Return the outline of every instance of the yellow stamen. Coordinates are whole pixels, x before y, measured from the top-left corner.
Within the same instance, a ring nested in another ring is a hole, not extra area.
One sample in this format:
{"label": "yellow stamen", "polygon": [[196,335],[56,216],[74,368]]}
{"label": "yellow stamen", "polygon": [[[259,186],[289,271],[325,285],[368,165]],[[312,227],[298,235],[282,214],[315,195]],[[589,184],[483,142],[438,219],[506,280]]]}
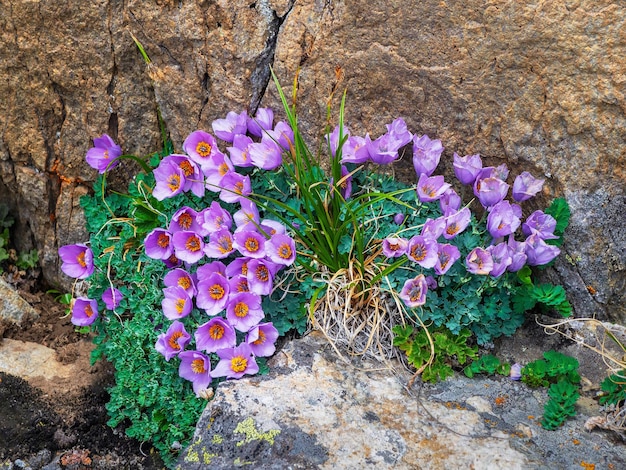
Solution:
{"label": "yellow stamen", "polygon": [[197,152],[199,156],[204,158],[209,156],[212,148],[210,144],[206,142],[202,141],[197,144],[196,148],[196,152]]}
{"label": "yellow stamen", "polygon": [[193,372],[197,374],[201,374],[206,372],[206,370],[204,366],[204,361],[201,359],[194,359],[191,364],[191,368]]}
{"label": "yellow stamen", "polygon": [[195,252],[200,250],[201,246],[200,241],[197,236],[193,235],[195,236],[190,236],[187,240],[185,244],[186,249],[191,252]]}
{"label": "yellow stamen", "polygon": [[244,302],[239,302],[235,305],[234,310],[234,312],[237,317],[242,318],[247,316],[249,311],[249,309],[248,305]]}
{"label": "yellow stamen", "polygon": [[176,303],[175,304],[176,311],[177,311],[179,315],[181,315],[185,307],[186,303],[185,299],[177,299]]}
{"label": "yellow stamen", "polygon": [[219,300],[223,298],[225,294],[225,290],[222,286],[218,284],[213,284],[209,289],[209,294],[213,300]]}
{"label": "yellow stamen", "polygon": [[179,286],[186,290],[190,288],[191,286],[191,281],[189,277],[185,276],[180,278],[179,278],[177,282],[178,286]]}
{"label": "yellow stamen", "polygon": [[166,248],[169,246],[170,240],[169,236],[163,233],[160,233],[157,240],[157,244],[162,248]]}
{"label": "yellow stamen", "polygon": [[231,368],[234,372],[238,373],[243,372],[246,370],[247,366],[247,359],[241,356],[236,356],[231,359]]}
{"label": "yellow stamen", "polygon": [[258,266],[256,272],[256,277],[259,281],[263,282],[267,282],[269,279],[269,270],[264,266]]}
{"label": "yellow stamen", "polygon": [[287,243],[283,243],[285,244],[280,245],[277,251],[278,256],[283,259],[287,259],[291,258],[293,253],[291,248]]}
{"label": "yellow stamen", "polygon": [[92,317],[94,313],[92,307],[91,309],[91,305],[87,304],[84,310],[84,311],[87,317]]}
{"label": "yellow stamen", "polygon": [[167,180],[167,184],[169,188],[172,192],[176,191],[180,188],[181,180],[180,175],[178,174],[173,174],[169,176]]}
{"label": "yellow stamen", "polygon": [[253,253],[259,250],[260,247],[258,242],[259,241],[252,237],[248,237],[250,238],[247,238],[244,244],[245,247],[248,251]]}
{"label": "yellow stamen", "polygon": [[211,326],[209,330],[209,336],[214,340],[218,340],[222,338],[224,334],[225,331],[223,326],[218,324]]}
{"label": "yellow stamen", "polygon": [[258,339],[251,344],[258,345],[256,346],[261,345],[266,341],[266,337],[265,333],[261,330],[259,328],[258,333]]}
{"label": "yellow stamen", "polygon": [[191,226],[193,222],[193,218],[190,214],[186,213],[182,213],[184,214],[181,214],[178,220],[179,226],[185,230],[189,229]]}
{"label": "yellow stamen", "polygon": [[168,343],[171,348],[176,350],[180,350],[180,346],[177,341],[183,336],[183,333],[178,331],[179,332],[174,332],[170,337]]}
{"label": "yellow stamen", "polygon": [[86,267],[85,257],[86,253],[85,251],[81,251],[77,256],[76,258],[79,265],[84,268],[85,267]]}
{"label": "yellow stamen", "polygon": [[190,162],[186,160],[183,160],[179,165],[179,166],[183,171],[184,175],[187,177],[192,176],[194,172],[194,170]]}

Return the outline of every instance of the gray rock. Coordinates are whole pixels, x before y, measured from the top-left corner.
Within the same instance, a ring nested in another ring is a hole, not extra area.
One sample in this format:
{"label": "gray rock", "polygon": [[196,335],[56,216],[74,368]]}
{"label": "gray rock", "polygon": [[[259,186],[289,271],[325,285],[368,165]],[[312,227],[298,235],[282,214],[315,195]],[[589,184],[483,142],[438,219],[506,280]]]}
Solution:
{"label": "gray rock", "polygon": [[343,363],[320,335],[314,333],[300,340],[292,341],[271,360],[270,375],[225,382],[218,387],[215,399],[209,403],[198,424],[192,442],[180,456],[176,468],[182,470],[206,468],[232,469],[244,464],[265,469],[300,468],[330,469],[335,468],[422,469],[460,468],[568,469],[579,468],[583,461],[605,468],[609,463],[620,469],[626,464],[624,445],[614,445],[601,433],[583,431],[586,415],[581,412],[557,431],[545,431],[539,423],[546,396],[545,390],[532,390],[523,384],[504,378],[469,378],[458,376],[436,385],[418,384],[411,390],[405,388],[410,375],[401,370],[391,370],[380,364],[361,362],[353,364]]}
{"label": "gray rock", "polygon": [[25,300],[19,294],[14,288],[0,277],[0,337],[2,336],[3,326],[16,325],[20,326],[23,322],[37,319],[39,315],[35,309]]}

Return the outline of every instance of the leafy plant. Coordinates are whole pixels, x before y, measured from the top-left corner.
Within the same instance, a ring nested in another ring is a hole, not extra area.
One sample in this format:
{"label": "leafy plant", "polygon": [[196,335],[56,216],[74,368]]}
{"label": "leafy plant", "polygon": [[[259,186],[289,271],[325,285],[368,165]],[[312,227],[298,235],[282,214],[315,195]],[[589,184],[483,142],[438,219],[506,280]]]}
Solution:
{"label": "leafy plant", "polygon": [[544,407],[544,415],[541,426],[551,431],[557,428],[570,416],[576,415],[574,405],[579,396],[578,390],[580,381],[580,376],[577,371],[579,364],[575,358],[556,351],[548,351],[544,353],[544,358],[531,362],[522,368],[522,381],[532,387],[544,386],[549,388],[548,394],[549,398]]}
{"label": "leafy plant", "polygon": [[420,372],[423,381],[435,383],[453,375],[453,362],[462,365],[469,360],[477,357],[477,346],[468,347],[467,342],[472,333],[466,328],[455,335],[444,327],[433,328],[431,332],[428,328],[422,328],[417,330],[410,325],[404,326],[398,325],[393,328],[395,336],[393,342],[395,346],[404,351],[409,363]]}
{"label": "leafy plant", "polygon": [[470,378],[477,374],[486,374],[491,375],[498,374],[508,376],[510,372],[511,368],[510,364],[501,362],[500,359],[495,356],[490,354],[486,354],[475,360],[469,365],[464,368],[465,375]]}
{"label": "leafy plant", "polygon": [[599,403],[603,405],[607,404],[621,406],[626,399],[626,368],[610,375],[603,380],[601,384],[601,390],[605,393],[599,398]]}
{"label": "leafy plant", "polygon": [[544,428],[548,430],[554,430],[561,426],[568,417],[575,416],[576,412],[575,408],[575,404],[579,396],[577,385],[564,378],[550,385],[548,392],[549,400],[545,405],[543,417],[541,423]]}

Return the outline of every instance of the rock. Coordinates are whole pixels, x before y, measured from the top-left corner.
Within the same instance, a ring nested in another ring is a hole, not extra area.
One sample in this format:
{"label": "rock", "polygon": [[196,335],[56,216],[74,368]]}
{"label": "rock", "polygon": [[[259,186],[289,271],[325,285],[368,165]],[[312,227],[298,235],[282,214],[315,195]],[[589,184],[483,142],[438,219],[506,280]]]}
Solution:
{"label": "rock", "polygon": [[25,300],[19,294],[14,288],[0,277],[0,338],[2,338],[3,331],[7,326],[14,325],[20,326],[23,322],[37,319],[39,315],[35,309]]}
{"label": "rock", "polygon": [[[554,196],[565,196],[574,212],[561,259],[545,277],[565,284],[577,315],[626,322],[626,236],[621,228],[626,218],[626,191],[623,152],[626,124],[624,89],[626,7],[610,0],[571,0],[522,5],[513,0],[450,2],[427,0],[412,5],[396,0],[321,2],[316,0],[202,1],[193,3],[164,0],[148,6],[133,1],[120,4],[70,2],[22,2],[1,6],[0,25],[3,47],[0,57],[0,125],[0,198],[8,203],[17,221],[14,237],[20,250],[39,249],[46,281],[69,288],[69,280],[59,272],[57,247],[86,239],[79,201],[97,174],[83,162],[93,138],[107,131],[127,153],[146,155],[159,147],[158,109],[178,152],[185,136],[197,128],[210,129],[212,120],[231,110],[254,109],[260,104],[279,108],[276,91],[269,82],[269,64],[287,89],[300,69],[299,107],[301,127],[314,146],[326,121],[326,102],[339,74],[344,76],[338,90],[348,89],[346,119],[353,133],[377,136],[394,117],[403,116],[413,132],[441,139],[446,148],[442,170],[449,174],[452,154],[480,153],[487,164],[508,163],[513,175],[525,170],[547,180],[544,192],[526,211],[542,207]],[[109,178],[119,188],[136,167],[127,162]],[[410,159],[397,165],[396,173],[413,182]],[[132,38],[139,40],[152,62],[146,65]]]}
{"label": "rock", "polygon": [[508,379],[471,379],[461,376],[436,385],[416,385],[412,391],[405,388],[411,374],[370,363],[349,364],[339,361],[334,351],[320,334],[314,333],[302,339],[292,341],[271,360],[269,375],[222,383],[200,419],[193,440],[178,460],[176,469],[231,468],[245,464],[264,469],[281,468],[379,468],[383,469],[496,468],[536,469],[543,468],[573,468],[582,461],[612,463],[617,468],[626,463],[622,447],[612,448],[602,435],[582,432],[583,415],[566,423],[562,430],[552,432],[543,430],[537,421],[541,415],[545,394]]}

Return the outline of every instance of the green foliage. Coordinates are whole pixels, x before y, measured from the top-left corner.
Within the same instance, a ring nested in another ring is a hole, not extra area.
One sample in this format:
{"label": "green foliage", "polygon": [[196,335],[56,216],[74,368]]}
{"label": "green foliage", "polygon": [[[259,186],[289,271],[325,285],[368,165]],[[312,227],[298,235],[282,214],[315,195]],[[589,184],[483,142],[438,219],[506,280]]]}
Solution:
{"label": "green foliage", "polygon": [[605,394],[599,398],[599,403],[603,405],[607,404],[620,406],[626,399],[626,368],[605,378],[601,384],[601,389]]}
{"label": "green foliage", "polygon": [[533,284],[530,275],[530,267],[526,266],[517,273],[522,285],[514,289],[512,299],[513,307],[516,311],[523,312],[532,309],[538,304],[546,308],[551,308],[564,317],[569,317],[572,313],[572,308],[570,303],[567,299],[563,286],[544,283],[537,285]]}
{"label": "green foliage", "polygon": [[567,418],[576,414],[575,403],[579,397],[578,386],[572,383],[563,377],[558,382],[551,384],[548,391],[549,399],[544,408],[543,418],[541,422],[542,426],[548,430],[554,430],[561,426]]}
{"label": "green foliage", "polygon": [[468,329],[461,330],[458,334],[454,334],[444,327],[433,328],[428,331],[423,328],[416,330],[410,325],[404,326],[398,325],[393,328],[394,336],[393,344],[404,351],[410,364],[419,371],[423,368],[421,375],[422,381],[433,383],[453,375],[453,364],[465,364],[468,359],[475,359],[477,355],[477,346],[470,347],[466,344],[472,333]]}
{"label": "green foliage", "polygon": [[549,243],[557,246],[561,246],[563,242],[563,235],[567,226],[568,226],[571,213],[567,201],[563,198],[555,198],[549,207],[544,212],[554,217],[557,223],[554,233],[559,238],[546,241]]}
{"label": "green foliage", "polygon": [[510,364],[501,362],[500,359],[493,355],[488,354],[480,357],[479,359],[475,360],[469,365],[464,368],[465,375],[470,378],[477,374],[486,374],[491,375],[498,374],[508,376],[511,368]]}
{"label": "green foliage", "polygon": [[544,408],[544,416],[541,424],[545,429],[552,430],[557,428],[570,416],[576,415],[574,405],[579,396],[578,390],[580,381],[580,376],[577,371],[579,364],[575,358],[556,351],[548,351],[544,353],[544,358],[532,362],[523,367],[521,373],[523,382],[532,387],[550,387],[548,393],[549,399]]}
{"label": "green foliage", "polygon": [[[9,239],[9,231],[6,227],[0,234],[0,263],[5,260],[9,259],[9,254],[7,250]],[[0,267],[0,273],[2,270]]]}
{"label": "green foliage", "polygon": [[21,269],[32,269],[36,267],[39,262],[39,256],[37,250],[31,250],[24,253],[19,254],[16,262],[16,266]]}

